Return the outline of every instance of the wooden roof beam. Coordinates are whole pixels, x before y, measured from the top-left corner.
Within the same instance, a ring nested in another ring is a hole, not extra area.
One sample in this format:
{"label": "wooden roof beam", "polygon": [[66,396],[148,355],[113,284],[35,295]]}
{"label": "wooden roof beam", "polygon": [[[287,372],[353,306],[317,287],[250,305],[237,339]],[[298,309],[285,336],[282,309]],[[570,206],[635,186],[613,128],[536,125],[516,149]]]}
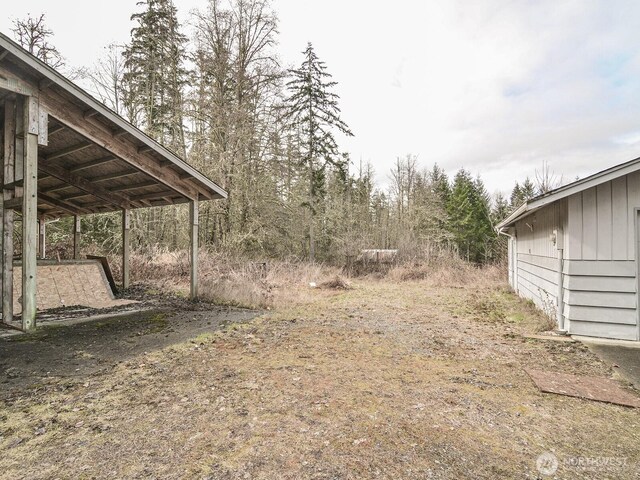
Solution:
{"label": "wooden roof beam", "polygon": [[44,156],[44,161],[49,161],[63,157],[83,150],[88,148],[92,146],[92,142],[85,142],[87,141],[74,145],[70,146],[52,154]]}
{"label": "wooden roof beam", "polygon": [[126,191],[138,189],[142,188],[146,188],[159,185],[154,181],[140,182],[142,183],[120,186],[107,189],[112,192]]}
{"label": "wooden roof beam", "polygon": [[62,185],[58,185],[46,189],[40,190],[41,193],[45,193],[46,194],[60,191],[72,188],[76,188],[72,185],[66,184],[60,184]]}
{"label": "wooden roof beam", "polygon": [[111,155],[99,158],[81,163],[69,169],[69,172],[77,172],[85,169],[92,168],[98,166],[115,161],[117,158]]}
{"label": "wooden roof beam", "polygon": [[60,124],[57,125],[51,128],[49,128],[48,132],[48,136],[50,137],[64,130],[65,129],[64,125]]}
{"label": "wooden roof beam", "polygon": [[80,215],[84,214],[93,213],[91,211],[74,205],[71,205],[67,203],[43,193],[38,193],[38,200],[44,203],[66,212],[73,215]]}
{"label": "wooden roof beam", "polygon": [[90,193],[84,192],[80,193],[77,193],[69,195],[62,197],[59,198],[64,201],[70,200],[73,200],[86,197],[93,197],[94,195]]}
{"label": "wooden roof beam", "polygon": [[164,190],[166,191],[148,193],[136,195],[132,195],[131,198],[132,201],[153,200],[162,199],[172,194],[173,192]]}
{"label": "wooden roof beam", "polygon": [[[126,177],[139,174],[140,172],[137,170],[130,170],[126,171],[107,174],[95,177],[88,178],[89,182],[97,183]],[[109,189],[110,192],[115,190]],[[158,182],[154,182],[155,185]]]}
{"label": "wooden roof beam", "polygon": [[147,153],[153,151],[153,148],[149,146],[145,145],[144,146],[138,147],[137,150],[138,153],[141,154]]}
{"label": "wooden roof beam", "polygon": [[146,174],[182,196],[192,199],[196,199],[200,192],[194,186],[179,179],[177,172],[170,169],[163,169],[159,164],[158,160],[150,156],[143,155],[138,152],[138,147],[124,138],[114,139],[114,133],[108,126],[98,121],[96,117],[88,119],[83,119],[83,110],[69,103],[54,97],[51,93],[41,98],[41,103],[55,120],[66,125],[70,128],[105,150]]}
{"label": "wooden roof beam", "polygon": [[124,209],[131,209],[131,203],[128,197],[118,193],[112,192],[92,183],[88,180],[76,174],[69,172],[63,168],[41,162],[39,168],[46,173],[59,179],[102,200],[108,204]]}

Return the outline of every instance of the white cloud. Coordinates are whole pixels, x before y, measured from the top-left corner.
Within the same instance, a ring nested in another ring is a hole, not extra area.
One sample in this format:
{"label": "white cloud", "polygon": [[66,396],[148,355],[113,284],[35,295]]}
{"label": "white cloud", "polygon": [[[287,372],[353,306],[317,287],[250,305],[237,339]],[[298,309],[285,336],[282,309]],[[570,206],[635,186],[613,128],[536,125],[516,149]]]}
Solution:
{"label": "white cloud", "polygon": [[[426,165],[437,162],[452,172],[462,166],[483,176],[490,190],[507,189],[547,161],[553,170],[570,180],[638,156],[640,149],[640,44],[636,38],[640,27],[640,3],[628,0],[613,1],[547,0],[422,1],[400,0],[392,3],[333,0],[273,0],[281,21],[280,51],[284,64],[298,64],[307,41],[312,41],[339,85],[343,115],[357,136],[344,142],[356,162],[361,158],[372,162],[383,182],[395,157],[413,153]],[[136,0],[116,0],[107,4],[92,4],[92,15],[102,22],[80,22],[68,15],[68,11],[83,11],[87,4],[78,0],[57,1],[54,9],[44,0],[30,0],[28,8],[14,2],[3,11],[0,28],[7,32],[10,18],[46,11],[60,49],[74,65],[90,64],[106,42],[126,40],[130,29],[129,16],[136,8]],[[184,19],[193,7],[205,5],[204,0],[175,1]]]}

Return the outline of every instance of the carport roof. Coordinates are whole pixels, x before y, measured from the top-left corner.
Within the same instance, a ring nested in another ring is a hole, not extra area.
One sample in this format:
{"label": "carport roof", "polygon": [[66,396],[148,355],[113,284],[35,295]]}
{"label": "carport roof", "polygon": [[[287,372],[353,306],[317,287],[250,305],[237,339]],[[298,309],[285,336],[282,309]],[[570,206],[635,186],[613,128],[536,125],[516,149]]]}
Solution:
{"label": "carport roof", "polygon": [[123,209],[166,205],[196,200],[226,198],[226,193],[220,186],[97,100],[64,76],[23,49],[0,32],[0,103],[15,96],[19,105],[24,95],[37,98],[40,118],[40,138],[38,152],[38,214],[42,217],[52,217],[111,211]]}

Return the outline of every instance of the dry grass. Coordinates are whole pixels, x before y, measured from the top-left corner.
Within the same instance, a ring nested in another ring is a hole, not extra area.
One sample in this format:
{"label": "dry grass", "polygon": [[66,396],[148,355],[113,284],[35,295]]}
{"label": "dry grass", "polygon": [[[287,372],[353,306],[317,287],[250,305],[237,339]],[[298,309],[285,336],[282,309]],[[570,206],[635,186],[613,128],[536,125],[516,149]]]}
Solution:
{"label": "dry grass", "polygon": [[[538,327],[529,307],[498,283],[484,281],[483,271],[470,270],[477,282],[441,287],[431,284],[440,271],[432,271],[425,280],[387,281],[356,279],[349,290],[305,289],[305,302],[278,308],[244,325],[234,324],[186,343],[141,354],[107,368],[103,374],[81,378],[32,377],[43,384],[0,405],[0,478],[71,478],[360,479],[457,479],[540,478],[534,462],[543,451],[554,451],[561,463],[557,478],[639,478],[639,411],[608,404],[539,393],[523,370],[529,366],[568,373],[610,376],[612,371],[581,345],[527,340],[520,335]],[[266,278],[281,285],[302,285],[326,272],[320,266],[276,266]],[[627,464],[593,471],[567,464],[568,458],[623,457]]]}
{"label": "dry grass", "polygon": [[[431,286],[440,287],[459,287],[478,282],[487,282],[494,284],[502,280],[505,272],[497,266],[478,267],[468,263],[449,253],[442,253],[424,258],[404,258],[401,263],[380,265],[376,264],[363,265],[358,268],[346,270],[335,266],[294,260],[284,261],[279,260],[253,261],[203,250],[200,254],[199,265],[201,280],[201,294],[204,299],[223,304],[253,308],[269,308],[303,303],[308,300],[312,283],[325,290],[346,290],[350,288],[349,273],[358,278],[373,280],[403,282],[420,280]],[[133,280],[153,283],[160,287],[186,290],[189,277],[189,260],[187,251],[170,252],[158,249],[145,254],[135,253],[131,254],[131,270]],[[115,274],[119,275],[119,264],[115,262]]]}

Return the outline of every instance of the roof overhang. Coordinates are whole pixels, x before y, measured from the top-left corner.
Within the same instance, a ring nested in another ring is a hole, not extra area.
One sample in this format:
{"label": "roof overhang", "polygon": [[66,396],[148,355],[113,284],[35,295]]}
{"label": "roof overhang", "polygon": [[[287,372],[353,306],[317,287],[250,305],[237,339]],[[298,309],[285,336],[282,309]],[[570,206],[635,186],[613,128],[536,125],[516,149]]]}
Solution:
{"label": "roof overhang", "polygon": [[497,233],[504,233],[507,228],[514,226],[516,222],[530,215],[539,209],[575,194],[638,171],[640,170],[640,157],[609,168],[584,178],[560,187],[534,198],[526,202],[514,211],[496,226]]}
{"label": "roof overhang", "polygon": [[227,194],[220,186],[165,147],[128,122],[61,74],[26,51],[0,32],[0,109],[4,111],[4,100],[26,96],[37,99],[43,137],[38,150],[39,166],[38,192],[43,208],[40,215],[63,215],[117,210],[124,207],[131,208],[166,205],[194,200],[226,198]]}

